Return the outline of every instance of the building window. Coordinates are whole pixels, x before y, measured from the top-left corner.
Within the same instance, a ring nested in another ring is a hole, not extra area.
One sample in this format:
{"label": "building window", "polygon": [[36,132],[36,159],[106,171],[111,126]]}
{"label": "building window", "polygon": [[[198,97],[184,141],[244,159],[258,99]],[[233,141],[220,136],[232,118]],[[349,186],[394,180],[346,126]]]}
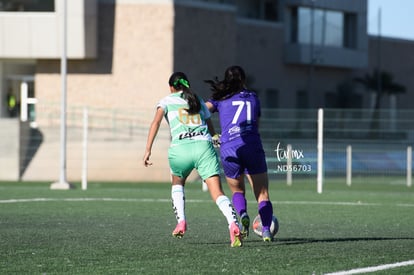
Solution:
{"label": "building window", "polygon": [[262,20],[265,21],[277,22],[281,20],[279,20],[279,0],[241,0],[237,2],[238,16],[245,18]]}
{"label": "building window", "polygon": [[292,25],[291,28],[291,40],[293,43],[310,44],[322,46],[326,46],[343,47],[344,43],[344,14],[340,12],[304,7],[294,7],[291,12]]}
{"label": "building window", "polygon": [[264,1],[263,6],[263,8],[264,20],[268,21],[272,21],[276,22],[279,21],[279,15],[278,2],[276,1],[271,1],[267,0],[269,1]]}
{"label": "building window", "polygon": [[234,1],[236,0],[200,0],[198,1],[210,3],[227,4],[234,4]]}
{"label": "building window", "polygon": [[290,41],[295,44],[298,43],[298,21],[299,23],[298,16],[298,10],[297,8],[293,8],[292,10],[291,8],[291,20],[290,37]]}
{"label": "building window", "polygon": [[55,0],[0,0],[0,11],[9,12],[54,12],[55,10]]}
{"label": "building window", "polygon": [[345,23],[344,30],[344,47],[347,48],[355,49],[357,46],[357,18],[356,14],[346,13],[345,16],[344,25]]}

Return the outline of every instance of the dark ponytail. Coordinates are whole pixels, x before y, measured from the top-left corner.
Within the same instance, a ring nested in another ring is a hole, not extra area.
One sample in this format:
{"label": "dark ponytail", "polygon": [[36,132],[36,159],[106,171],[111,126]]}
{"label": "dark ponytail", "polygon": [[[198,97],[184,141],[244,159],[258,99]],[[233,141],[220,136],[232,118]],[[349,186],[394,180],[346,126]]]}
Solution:
{"label": "dark ponytail", "polygon": [[187,102],[189,106],[189,108],[185,110],[191,115],[199,113],[201,109],[201,104],[199,99],[196,94],[193,93],[190,88],[190,84],[187,77],[184,73],[180,72],[176,72],[171,75],[171,76],[169,80],[169,85],[178,91],[183,91],[182,96]]}
{"label": "dark ponytail", "polygon": [[221,100],[230,97],[246,88],[245,82],[246,78],[244,70],[239,66],[232,66],[227,68],[224,76],[224,80],[219,81],[217,77],[213,80],[205,80],[206,83],[210,84],[211,89],[212,93],[212,99],[217,100]]}

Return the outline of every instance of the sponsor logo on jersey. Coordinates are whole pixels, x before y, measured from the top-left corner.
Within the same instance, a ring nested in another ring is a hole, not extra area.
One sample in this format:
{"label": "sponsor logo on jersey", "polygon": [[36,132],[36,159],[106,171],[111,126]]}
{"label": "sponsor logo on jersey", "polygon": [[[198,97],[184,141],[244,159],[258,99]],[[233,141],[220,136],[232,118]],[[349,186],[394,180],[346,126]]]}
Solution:
{"label": "sponsor logo on jersey", "polygon": [[233,135],[239,133],[240,133],[240,127],[238,126],[234,126],[228,130],[229,135]]}
{"label": "sponsor logo on jersey", "polygon": [[203,136],[205,135],[204,131],[188,131],[190,132],[181,133],[179,136],[179,140],[186,139],[190,139],[197,136]]}

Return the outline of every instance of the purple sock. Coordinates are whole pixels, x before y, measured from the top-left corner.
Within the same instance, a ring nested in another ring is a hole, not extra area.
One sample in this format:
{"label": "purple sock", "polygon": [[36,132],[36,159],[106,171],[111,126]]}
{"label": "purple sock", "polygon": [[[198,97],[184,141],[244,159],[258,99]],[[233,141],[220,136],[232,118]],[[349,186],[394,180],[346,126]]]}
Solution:
{"label": "purple sock", "polygon": [[263,201],[259,203],[258,207],[258,211],[260,215],[262,223],[263,229],[264,230],[269,230],[271,225],[273,214],[273,210],[272,203],[269,201]]}
{"label": "purple sock", "polygon": [[240,216],[247,211],[247,203],[245,198],[244,193],[241,193],[237,192],[233,194],[232,198],[232,202],[235,209]]}

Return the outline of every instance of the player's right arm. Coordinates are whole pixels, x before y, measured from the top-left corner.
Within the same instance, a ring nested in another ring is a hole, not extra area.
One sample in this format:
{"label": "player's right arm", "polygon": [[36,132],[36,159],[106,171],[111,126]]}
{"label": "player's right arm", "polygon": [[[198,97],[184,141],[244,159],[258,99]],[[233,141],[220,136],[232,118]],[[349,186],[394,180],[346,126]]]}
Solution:
{"label": "player's right arm", "polygon": [[151,154],[152,146],[159,129],[162,120],[164,115],[164,110],[160,107],[158,107],[153,120],[150,126],[150,127],[147,139],[146,149],[144,154],[143,161],[144,166],[148,167],[149,166],[153,163],[149,161]]}

